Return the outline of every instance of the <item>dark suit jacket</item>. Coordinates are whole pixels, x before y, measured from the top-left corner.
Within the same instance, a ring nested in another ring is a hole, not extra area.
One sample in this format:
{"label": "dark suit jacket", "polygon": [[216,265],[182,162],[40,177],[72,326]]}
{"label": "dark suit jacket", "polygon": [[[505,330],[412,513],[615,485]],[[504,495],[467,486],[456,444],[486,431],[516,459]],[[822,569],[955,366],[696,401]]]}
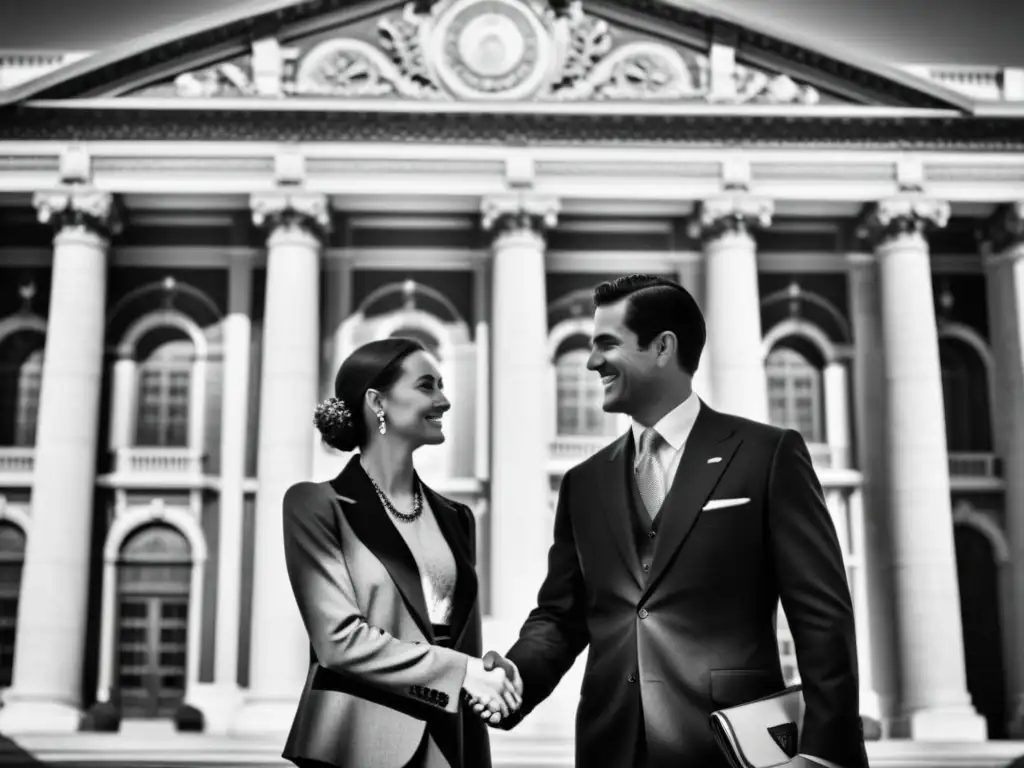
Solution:
{"label": "dark suit jacket", "polygon": [[305,758],[348,768],[398,768],[410,761],[427,728],[452,768],[491,768],[488,735],[481,719],[459,704],[468,656],[481,656],[481,621],[475,565],[475,520],[469,508],[444,498],[425,486],[423,491],[457,563],[457,581],[451,625],[453,649],[435,645],[416,562],[380,501],[356,456],[336,479],[328,483],[298,483],[284,497],[284,544],[289,579],[311,643],[311,664],[283,755],[286,759]]}
{"label": "dark suit jacket", "polygon": [[[717,768],[726,764],[716,748],[709,725],[710,712],[779,691],[784,687],[776,636],[777,606],[780,596],[794,636],[807,708],[800,752],[822,757],[847,768],[867,768],[859,711],[858,677],[852,604],[837,537],[807,450],[800,434],[719,413],[703,404],[660,513],[651,570],[646,575],[639,562],[631,518],[633,439],[629,432],[563,477],[547,574],[537,601],[508,657],[519,667],[525,686],[520,719],[547,697],[585,646],[590,645],[577,714],[576,768],[633,768],[639,742],[648,768]],[[710,499],[745,499],[747,503],[701,511]]]}

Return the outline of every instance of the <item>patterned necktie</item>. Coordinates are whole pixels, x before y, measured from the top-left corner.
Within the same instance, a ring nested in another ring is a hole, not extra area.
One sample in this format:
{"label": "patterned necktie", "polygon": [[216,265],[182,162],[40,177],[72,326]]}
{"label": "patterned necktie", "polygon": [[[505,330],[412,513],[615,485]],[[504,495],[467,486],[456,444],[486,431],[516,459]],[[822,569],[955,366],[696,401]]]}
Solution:
{"label": "patterned necktie", "polygon": [[663,439],[654,428],[647,428],[641,433],[639,451],[639,458],[635,470],[635,476],[637,487],[651,520],[655,519],[662,504],[665,495],[662,471],[656,456],[657,451]]}

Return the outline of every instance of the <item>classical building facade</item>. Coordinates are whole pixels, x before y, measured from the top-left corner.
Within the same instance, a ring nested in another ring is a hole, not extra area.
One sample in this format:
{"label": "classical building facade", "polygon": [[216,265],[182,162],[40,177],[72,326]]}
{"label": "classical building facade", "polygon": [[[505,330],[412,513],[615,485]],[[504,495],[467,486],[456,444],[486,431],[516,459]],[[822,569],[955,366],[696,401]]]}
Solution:
{"label": "classical building facade", "polygon": [[[105,702],[127,721],[180,719],[184,707],[200,711],[206,733],[238,736],[287,728],[309,656],[284,569],[279,502],[292,482],[333,477],[348,458],[320,446],[310,419],[347,352],[369,339],[414,334],[439,355],[452,404],[444,445],[417,454],[421,474],[476,513],[488,644],[504,649],[532,605],[545,565],[559,476],[620,433],[626,422],[601,410],[601,382],[586,369],[593,285],[613,275],[640,271],[678,278],[701,301],[710,331],[695,390],[712,407],[800,430],[809,445],[844,550],[857,616],[863,710],[885,741],[984,743],[1024,734],[1024,72],[906,69],[865,61],[686,2],[473,0],[277,3],[204,20],[109,51],[36,65],[24,56],[0,89],[0,394],[0,733],[72,733]],[[570,735],[577,669],[523,731]],[[780,613],[780,655],[789,680],[799,679],[795,652]]]}

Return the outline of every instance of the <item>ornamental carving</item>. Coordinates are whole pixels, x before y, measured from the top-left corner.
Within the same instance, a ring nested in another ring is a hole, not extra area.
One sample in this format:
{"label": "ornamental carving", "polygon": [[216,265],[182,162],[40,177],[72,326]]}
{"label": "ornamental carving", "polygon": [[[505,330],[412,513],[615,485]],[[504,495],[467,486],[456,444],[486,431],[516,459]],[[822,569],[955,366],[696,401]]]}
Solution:
{"label": "ornamental carving", "polygon": [[713,240],[727,233],[747,233],[755,230],[768,228],[771,224],[775,206],[770,199],[755,196],[743,191],[737,191],[702,201],[697,207],[687,224],[688,232],[691,238],[706,241]]}
{"label": "ornamental carving", "polygon": [[930,231],[945,228],[950,216],[950,206],[948,202],[934,199],[915,192],[908,192],[878,202],[867,207],[863,213],[861,222],[857,229],[857,236],[868,241],[878,247],[902,235],[913,234],[925,234]]}
{"label": "ornamental carving", "polygon": [[[817,104],[820,93],[787,77],[732,63],[713,80],[707,54],[652,40],[639,40],[586,13],[578,0],[554,11],[549,0],[440,0],[424,11],[411,2],[398,14],[379,19],[374,34],[324,39],[307,49],[264,46],[242,59],[177,76],[173,91],[179,97],[283,96],[464,101],[639,101],[798,104]],[[279,73],[279,82],[258,81],[253,71]],[[166,87],[156,86],[151,93],[167,94]]]}
{"label": "ornamental carving", "polygon": [[67,187],[43,192],[39,192],[34,195],[33,204],[37,211],[37,217],[40,223],[52,225],[56,231],[67,227],[80,228],[93,232],[105,238],[119,234],[122,228],[122,220],[117,199],[113,194],[88,187]]}

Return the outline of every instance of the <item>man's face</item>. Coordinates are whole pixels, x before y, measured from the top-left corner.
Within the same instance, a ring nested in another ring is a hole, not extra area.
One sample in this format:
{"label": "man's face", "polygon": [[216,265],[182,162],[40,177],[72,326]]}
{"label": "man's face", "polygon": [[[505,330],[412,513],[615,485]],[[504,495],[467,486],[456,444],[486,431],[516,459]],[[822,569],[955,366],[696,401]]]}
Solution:
{"label": "man's face", "polygon": [[628,297],[614,303],[597,307],[595,311],[591,353],[586,366],[601,375],[604,388],[603,409],[607,412],[621,412],[633,416],[644,403],[649,402],[657,388],[657,380],[662,369],[657,366],[656,344],[651,343],[647,349],[639,347],[636,334],[626,327],[625,320]]}

